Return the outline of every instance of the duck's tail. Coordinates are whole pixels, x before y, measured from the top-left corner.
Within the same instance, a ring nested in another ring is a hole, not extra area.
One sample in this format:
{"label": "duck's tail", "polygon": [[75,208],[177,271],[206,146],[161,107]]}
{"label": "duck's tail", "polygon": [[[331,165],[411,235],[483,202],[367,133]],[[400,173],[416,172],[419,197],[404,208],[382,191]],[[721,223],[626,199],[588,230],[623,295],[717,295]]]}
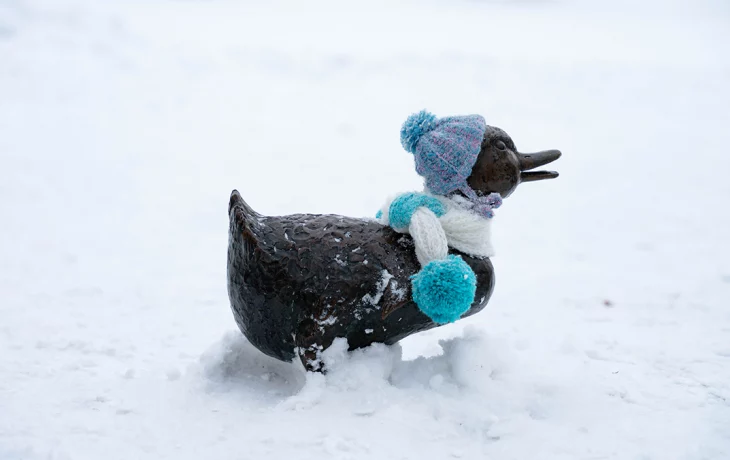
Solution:
{"label": "duck's tail", "polygon": [[229,204],[229,208],[230,234],[232,242],[236,240],[243,242],[253,243],[255,240],[254,230],[258,224],[258,218],[261,216],[246,203],[237,190],[233,190],[230,197]]}
{"label": "duck's tail", "polygon": [[229,216],[233,213],[237,215],[240,214],[244,217],[258,217],[258,213],[255,212],[243,199],[238,191],[234,189],[231,193],[229,204]]}

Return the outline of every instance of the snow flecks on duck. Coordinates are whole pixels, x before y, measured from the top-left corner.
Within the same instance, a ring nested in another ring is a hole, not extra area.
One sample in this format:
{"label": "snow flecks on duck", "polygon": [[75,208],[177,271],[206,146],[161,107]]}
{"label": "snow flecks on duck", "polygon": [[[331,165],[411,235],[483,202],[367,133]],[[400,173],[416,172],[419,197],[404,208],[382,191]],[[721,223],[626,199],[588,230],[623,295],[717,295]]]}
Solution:
{"label": "snow flecks on duck", "polygon": [[336,263],[343,267],[347,266],[347,262],[343,260],[340,258],[340,254],[337,254],[334,259]]}
{"label": "snow flecks on duck", "polygon": [[382,270],[381,274],[381,278],[376,285],[376,293],[373,295],[369,294],[369,293],[362,297],[362,301],[373,306],[377,306],[381,299],[388,285],[393,277],[393,275],[386,270]]}
{"label": "snow flecks on duck", "polygon": [[391,291],[399,302],[400,301],[405,300],[407,291],[405,287],[400,287],[398,281],[393,279],[391,287]]}
{"label": "snow flecks on duck", "polygon": [[313,359],[307,359],[307,363],[312,367],[310,368],[317,370],[321,369],[322,365],[322,358],[323,346],[318,344],[313,344],[306,348],[297,347],[296,352],[301,356],[305,356],[308,351],[316,357]]}
{"label": "snow flecks on duck", "polygon": [[322,333],[325,331],[325,327],[333,325],[338,322],[338,316],[334,315],[335,310],[333,306],[328,303],[316,317],[315,314],[309,315],[309,318],[316,323]]}
{"label": "snow flecks on duck", "polygon": [[314,319],[315,323],[319,326],[320,332],[324,333],[326,325],[327,326],[331,326],[333,325],[337,322],[338,318],[337,316],[330,316],[323,319]]}

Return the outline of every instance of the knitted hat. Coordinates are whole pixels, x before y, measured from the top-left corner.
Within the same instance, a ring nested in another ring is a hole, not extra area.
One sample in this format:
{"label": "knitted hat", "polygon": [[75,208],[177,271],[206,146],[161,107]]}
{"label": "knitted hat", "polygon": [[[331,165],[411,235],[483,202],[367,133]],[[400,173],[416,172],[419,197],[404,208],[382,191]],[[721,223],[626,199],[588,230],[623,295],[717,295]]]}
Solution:
{"label": "knitted hat", "polygon": [[457,116],[438,119],[435,115],[423,110],[408,117],[401,129],[401,143],[406,150],[414,155],[417,173],[425,179],[426,187],[435,194],[444,195],[464,187],[479,154],[486,127],[485,119],[479,115]]}
{"label": "knitted hat", "polygon": [[492,217],[491,208],[497,208],[501,202],[498,196],[491,196],[488,203],[485,197],[479,197],[466,182],[478,157],[486,128],[486,123],[483,117],[479,115],[456,116],[440,118],[422,109],[422,111],[410,115],[401,128],[401,143],[406,150],[414,155],[416,170],[425,180],[426,189],[435,194],[445,195],[458,190],[463,192],[468,197],[479,207],[478,212],[488,217]]}

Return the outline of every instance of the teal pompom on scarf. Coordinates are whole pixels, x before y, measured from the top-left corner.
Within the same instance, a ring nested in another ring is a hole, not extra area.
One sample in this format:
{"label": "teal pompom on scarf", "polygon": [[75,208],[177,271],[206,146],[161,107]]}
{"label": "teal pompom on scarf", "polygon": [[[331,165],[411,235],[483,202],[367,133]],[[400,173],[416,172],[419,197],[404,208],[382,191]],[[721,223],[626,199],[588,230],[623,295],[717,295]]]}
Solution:
{"label": "teal pompom on scarf", "polygon": [[476,277],[472,269],[460,256],[450,255],[445,259],[431,261],[416,274],[411,277],[413,294],[413,299],[421,311],[438,324],[444,324],[454,322],[460,318],[471,306],[476,292]]}

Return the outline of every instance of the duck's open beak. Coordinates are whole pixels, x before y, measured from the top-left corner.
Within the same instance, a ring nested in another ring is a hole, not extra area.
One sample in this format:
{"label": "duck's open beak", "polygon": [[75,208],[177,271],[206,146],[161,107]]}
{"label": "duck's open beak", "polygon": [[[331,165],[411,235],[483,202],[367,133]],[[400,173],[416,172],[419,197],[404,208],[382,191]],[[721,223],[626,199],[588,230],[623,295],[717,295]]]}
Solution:
{"label": "duck's open beak", "polygon": [[529,171],[535,168],[548,164],[560,158],[561,154],[560,150],[547,150],[534,153],[525,154],[519,153],[517,155],[519,161],[521,173],[521,182],[525,182],[536,181],[546,179],[552,179],[559,176],[558,172],[554,171]]}

